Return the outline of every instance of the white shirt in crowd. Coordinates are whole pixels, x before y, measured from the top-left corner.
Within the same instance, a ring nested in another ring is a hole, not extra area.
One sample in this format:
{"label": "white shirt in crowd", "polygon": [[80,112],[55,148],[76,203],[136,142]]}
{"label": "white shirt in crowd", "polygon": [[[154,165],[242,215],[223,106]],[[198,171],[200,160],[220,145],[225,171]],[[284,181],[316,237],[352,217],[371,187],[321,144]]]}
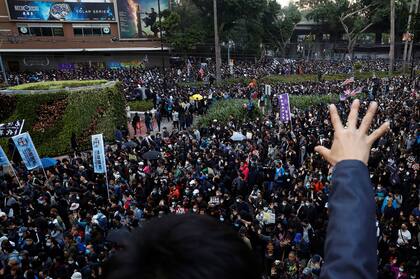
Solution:
{"label": "white shirt in crowd", "polygon": [[175,111],[172,113],[172,117],[174,122],[179,121],[179,113]]}
{"label": "white shirt in crowd", "polygon": [[398,231],[398,237],[397,244],[399,245],[403,245],[408,244],[408,243],[411,239],[411,234],[408,230],[402,231],[404,230],[400,229]]}

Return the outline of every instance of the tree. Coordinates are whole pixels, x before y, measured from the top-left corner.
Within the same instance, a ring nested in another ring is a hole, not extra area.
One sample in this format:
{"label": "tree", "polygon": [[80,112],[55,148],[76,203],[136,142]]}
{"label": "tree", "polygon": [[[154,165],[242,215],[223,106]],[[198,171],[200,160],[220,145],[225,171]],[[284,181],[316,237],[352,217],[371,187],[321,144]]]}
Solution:
{"label": "tree", "polygon": [[302,9],[313,9],[318,6],[321,5],[325,4],[326,1],[324,0],[300,0],[297,2],[299,7]]}
{"label": "tree", "polygon": [[324,0],[322,1],[316,1],[320,4],[313,5],[309,12],[306,16],[307,19],[312,20],[320,24],[322,29],[331,34],[332,38],[337,39],[344,31],[340,19],[341,14],[348,11],[348,1],[334,1],[330,0],[326,1]]}
{"label": "tree", "polygon": [[[379,36],[383,32],[388,32],[390,28],[390,1],[380,0],[301,0],[300,4],[305,5],[309,8],[309,12],[306,17],[315,21],[321,24],[323,29],[330,33],[333,38],[337,38],[342,34],[346,34],[347,44],[347,51],[352,57],[354,48],[361,34],[370,30],[374,30]],[[404,31],[406,25],[408,14],[408,9],[407,0],[398,0],[395,5],[396,15],[396,35],[399,37]]]}
{"label": "tree", "polygon": [[[222,42],[226,42],[230,40],[234,41],[237,48],[253,55],[258,53],[261,40],[261,36],[262,32],[261,27],[261,18],[264,10],[267,4],[267,0],[217,0],[218,12],[218,26],[220,38]],[[207,18],[208,26],[213,27],[213,21],[212,23],[213,8],[212,1],[204,0],[192,0],[200,11],[203,18]],[[211,28],[209,32],[213,32],[213,28]]]}
{"label": "tree", "polygon": [[347,41],[347,51],[351,58],[353,57],[353,52],[357,41],[361,34],[368,30],[372,26],[374,25],[375,21],[374,22],[375,17],[373,17],[375,6],[379,5],[376,1],[364,6],[362,2],[354,2],[350,3],[348,0],[343,0],[343,4],[345,1],[347,5],[347,11],[342,13],[339,18],[345,32]]}
{"label": "tree", "polygon": [[277,51],[280,51],[284,56],[286,47],[289,42],[295,28],[297,24],[301,20],[302,16],[296,5],[291,4],[283,9],[276,1],[269,1],[267,7],[264,12],[262,17],[263,35],[263,43]]}
{"label": "tree", "polygon": [[389,61],[389,73],[392,74],[393,72],[394,67],[395,51],[395,0],[390,0],[390,11],[391,15],[390,24],[391,28],[390,29],[390,42]]}
{"label": "tree", "polygon": [[[296,25],[301,20],[301,15],[296,6],[292,5],[283,8],[274,0],[217,0],[218,28],[221,43],[231,40],[235,42],[236,51],[248,56],[256,56],[261,50],[261,45],[283,52],[287,43],[291,36]],[[171,47],[184,53],[189,53],[195,50],[199,51],[200,55],[213,55],[214,49],[213,6],[213,1],[203,0],[181,0],[165,17],[162,23],[162,29],[165,33],[165,40]]]}
{"label": "tree", "polygon": [[165,34],[164,36],[167,43],[173,48],[185,54],[191,51],[201,44],[202,44],[206,35],[204,27],[204,22],[201,17],[200,12],[190,0],[183,0],[170,11],[163,12],[162,31],[163,29]]}

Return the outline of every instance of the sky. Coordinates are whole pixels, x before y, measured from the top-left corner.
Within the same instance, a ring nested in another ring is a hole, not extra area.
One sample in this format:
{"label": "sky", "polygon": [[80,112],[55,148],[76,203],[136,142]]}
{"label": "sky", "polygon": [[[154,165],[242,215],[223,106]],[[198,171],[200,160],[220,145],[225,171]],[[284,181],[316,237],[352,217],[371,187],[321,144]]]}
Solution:
{"label": "sky", "polygon": [[277,2],[281,4],[281,6],[287,6],[291,0],[277,0]]}

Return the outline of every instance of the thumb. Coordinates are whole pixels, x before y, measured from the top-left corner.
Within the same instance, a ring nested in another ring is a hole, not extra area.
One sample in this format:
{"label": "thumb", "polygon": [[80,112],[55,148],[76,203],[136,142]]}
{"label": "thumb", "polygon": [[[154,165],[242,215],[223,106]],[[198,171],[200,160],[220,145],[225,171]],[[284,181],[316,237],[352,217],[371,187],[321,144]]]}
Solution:
{"label": "thumb", "polygon": [[326,160],[331,163],[330,160],[330,156],[331,150],[323,146],[316,146],[314,150],[318,153]]}

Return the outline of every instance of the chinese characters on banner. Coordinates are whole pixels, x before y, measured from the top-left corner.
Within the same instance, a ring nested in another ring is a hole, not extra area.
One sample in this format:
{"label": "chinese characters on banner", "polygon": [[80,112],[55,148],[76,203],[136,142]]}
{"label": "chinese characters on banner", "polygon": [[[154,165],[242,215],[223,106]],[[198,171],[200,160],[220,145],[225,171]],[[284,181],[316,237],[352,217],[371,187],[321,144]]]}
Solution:
{"label": "chinese characters on banner", "polygon": [[17,120],[15,121],[3,124],[0,124],[0,138],[5,137],[12,137],[17,135],[20,134],[24,124],[24,120]]}
{"label": "chinese characters on banner", "polygon": [[10,163],[4,151],[0,145],[0,166],[8,166]]}
{"label": "chinese characters on banner", "polygon": [[271,96],[271,85],[267,84],[264,86],[264,92],[266,93],[263,93],[267,96]]}
{"label": "chinese characters on banner", "polygon": [[289,94],[285,93],[287,94],[281,94],[279,97],[278,102],[279,100],[280,114],[280,118],[281,122],[286,123],[288,123],[291,119],[290,107],[289,98]]}
{"label": "chinese characters on banner", "polygon": [[94,171],[96,173],[106,173],[106,167],[105,152],[104,147],[103,136],[102,134],[98,134],[96,135],[92,135],[92,152]]}
{"label": "chinese characters on banner", "polygon": [[41,161],[30,136],[28,133],[25,133],[12,137],[12,139],[27,169],[30,170],[34,169],[38,167],[42,167],[42,165]]}

